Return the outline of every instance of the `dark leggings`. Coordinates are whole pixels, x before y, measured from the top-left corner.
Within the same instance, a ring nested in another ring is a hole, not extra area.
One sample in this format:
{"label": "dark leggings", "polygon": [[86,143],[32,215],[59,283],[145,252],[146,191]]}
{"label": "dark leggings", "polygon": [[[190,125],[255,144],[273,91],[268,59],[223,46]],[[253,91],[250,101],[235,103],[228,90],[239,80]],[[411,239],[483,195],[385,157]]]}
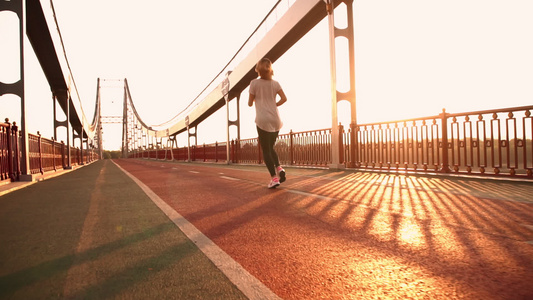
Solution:
{"label": "dark leggings", "polygon": [[274,145],[278,136],[278,132],[268,132],[261,129],[257,126],[258,136],[259,140],[263,154],[263,157],[266,165],[271,176],[276,176],[276,171],[275,167],[279,166],[279,160],[277,154],[274,149]]}

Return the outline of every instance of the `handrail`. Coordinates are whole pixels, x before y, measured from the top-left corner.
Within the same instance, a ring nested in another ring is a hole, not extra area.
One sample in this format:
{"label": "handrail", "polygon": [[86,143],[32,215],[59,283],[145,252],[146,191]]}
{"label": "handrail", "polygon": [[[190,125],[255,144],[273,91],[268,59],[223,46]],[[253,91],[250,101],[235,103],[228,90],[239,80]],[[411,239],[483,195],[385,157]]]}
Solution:
{"label": "handrail", "polygon": [[9,180],[14,181],[18,179],[20,174],[20,169],[19,160],[16,159],[16,153],[18,153],[18,146],[15,144],[18,139],[18,129],[16,124],[10,124],[7,118],[5,123],[0,123],[0,181]]}
{"label": "handrail", "polygon": [[533,110],[533,105],[528,106],[513,107],[507,108],[495,109],[476,111],[465,112],[459,113],[448,113],[449,118],[450,117],[459,116],[482,114],[483,114],[506,113],[525,110]]}
{"label": "handrail", "polygon": [[[447,113],[443,110],[440,115],[376,123],[352,125],[346,129],[341,124],[339,135],[341,139],[341,161],[346,167],[367,171],[424,173],[429,174],[445,173],[466,176],[510,177],[533,180],[533,117],[531,113],[533,106],[504,108],[458,113]],[[331,162],[331,129],[322,129],[280,134],[275,147],[281,163],[287,165],[327,167]],[[235,163],[262,164],[262,155],[257,137],[248,139],[234,140],[230,143],[231,161]],[[188,160],[186,153],[191,150],[191,160],[212,161],[214,156],[218,161],[227,159],[216,154],[222,149],[225,154],[226,145],[217,143],[199,146],[175,148],[171,148],[174,160]],[[130,157],[148,157],[157,158],[153,150],[137,151],[130,153]],[[475,121],[469,117],[478,115]],[[484,115],[491,116],[485,121]],[[507,116],[499,115],[507,112]]]}
{"label": "handrail", "polygon": [[[55,171],[68,168],[67,159],[68,151],[70,151],[73,161],[72,165],[82,165],[100,159],[98,150],[94,148],[82,152],[79,148],[72,147],[68,148],[63,141],[57,143],[53,138],[49,139],[44,138],[39,134],[28,134],[29,146],[29,158],[30,164],[29,169],[31,174],[43,174],[46,172]],[[0,123],[0,181],[16,181],[20,180],[21,171],[20,170],[20,160],[22,156],[20,153],[20,147],[21,139],[17,125],[9,123],[7,118],[5,123]]]}

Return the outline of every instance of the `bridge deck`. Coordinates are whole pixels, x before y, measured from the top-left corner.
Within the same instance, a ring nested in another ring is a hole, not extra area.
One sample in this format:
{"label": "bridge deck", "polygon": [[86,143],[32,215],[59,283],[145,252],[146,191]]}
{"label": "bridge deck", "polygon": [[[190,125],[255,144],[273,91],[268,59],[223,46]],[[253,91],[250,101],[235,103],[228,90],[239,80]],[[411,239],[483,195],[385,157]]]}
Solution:
{"label": "bridge deck", "polygon": [[[99,161],[76,171],[0,196],[0,298],[152,298],[207,299],[273,298],[272,292],[284,299],[353,298],[525,299],[533,296],[533,208],[533,183],[437,177],[410,176],[289,168],[287,182],[275,190],[265,189],[268,177],[265,167],[181,163],[131,159],[116,161],[120,168],[109,160]],[[136,178],[140,186],[124,173],[121,168]]]}

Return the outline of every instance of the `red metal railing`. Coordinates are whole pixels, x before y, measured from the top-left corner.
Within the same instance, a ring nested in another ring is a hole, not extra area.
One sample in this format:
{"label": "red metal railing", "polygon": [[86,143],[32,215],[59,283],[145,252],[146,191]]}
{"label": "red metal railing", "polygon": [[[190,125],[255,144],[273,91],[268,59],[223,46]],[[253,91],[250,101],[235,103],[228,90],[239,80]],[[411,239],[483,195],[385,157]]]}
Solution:
{"label": "red metal railing", "polygon": [[[278,139],[275,146],[276,151],[281,164],[288,165],[313,166],[327,166],[331,161],[331,129],[322,129],[295,133],[291,129],[290,133],[279,135]],[[241,140],[234,143],[241,145],[237,151],[237,161],[243,163],[262,163],[262,153],[257,138]]]}
{"label": "red metal railing", "polygon": [[[32,174],[42,174],[49,171],[56,171],[68,167],[67,158],[67,148],[63,142],[59,143],[52,139],[42,138],[39,133],[36,135],[28,134],[29,165],[29,172]],[[19,180],[21,172],[20,169],[20,160],[22,156],[20,152],[20,137],[18,133],[18,129],[15,124],[11,125],[6,118],[6,123],[0,123],[0,181],[8,180],[13,181]],[[71,161],[71,165],[78,165],[99,159],[99,152],[95,149],[84,150],[82,155],[82,151],[77,148],[70,147]]]}
{"label": "red metal railing", "polygon": [[237,156],[236,161],[242,163],[254,164],[255,163],[259,164],[262,163],[262,155],[259,143],[257,138],[253,138],[249,139],[240,140],[237,144],[239,145],[239,150]]}
{"label": "red metal railing", "polygon": [[280,135],[276,144],[275,148],[280,158],[280,163],[287,165],[318,166],[326,166],[331,163],[331,129],[320,129],[322,130],[317,130],[294,133],[292,131],[288,134]]}
{"label": "red metal railing", "polygon": [[424,118],[371,124],[363,124],[356,127],[352,126],[347,131],[343,131],[344,142],[345,148],[341,156],[358,168],[387,170],[400,169],[408,170],[439,171],[442,165],[442,155],[439,149],[442,142],[442,131],[441,120],[437,117]]}
{"label": "red metal railing", "polygon": [[[296,133],[292,132],[285,134],[279,136],[275,148],[277,152],[281,163],[287,165],[297,165],[326,166],[330,163],[331,133],[331,129],[323,129]],[[236,163],[262,163],[262,154],[257,138],[250,139],[234,140],[230,142],[230,161]],[[190,147],[190,157],[191,161],[210,161],[215,162],[227,160],[227,146],[225,142],[221,143],[216,142],[212,144],[196,145]],[[174,160],[184,161],[188,160],[188,151],[187,147],[180,147],[182,148],[164,149],[134,150],[129,157],[144,158],[172,159],[170,154],[164,154],[172,152]]]}
{"label": "red metal railing", "polygon": [[[532,106],[520,107],[452,114],[444,112],[438,115],[413,119],[386,122],[352,125],[346,129],[339,125],[340,141],[340,160],[346,167],[367,170],[394,172],[451,173],[466,175],[510,176],[533,179],[533,118],[531,114]],[[312,166],[326,166],[331,163],[331,128],[280,135],[275,147],[282,164],[287,165]],[[230,147],[230,160],[235,163],[262,164],[262,155],[257,138],[232,141]],[[190,147],[191,161],[226,161],[226,147],[224,142]],[[187,147],[165,150],[159,148],[159,152],[172,152],[174,160],[186,161],[188,157]],[[156,157],[153,150],[135,152],[129,157]],[[172,159],[169,154],[159,159]]]}
{"label": "red metal railing", "polygon": [[18,180],[20,173],[20,161],[17,157],[18,149],[18,129],[16,124],[11,125],[8,119],[6,119],[6,123],[0,123],[0,181],[8,180],[13,181]]}
{"label": "red metal railing", "polygon": [[532,177],[533,163],[533,121],[531,115],[532,106],[449,114],[444,112],[437,116],[381,123],[361,124],[342,133],[345,141],[344,155],[348,164],[354,165],[358,168],[372,170],[456,173],[466,175],[478,175]]}
{"label": "red metal railing", "polygon": [[[37,135],[29,134],[28,138],[29,142],[30,170],[31,174],[43,173],[50,171],[56,171],[59,169],[63,169],[68,167],[67,147],[63,142],[59,143],[52,139],[43,138],[39,132]],[[92,162],[100,158],[97,149],[86,149],[82,150],[78,148],[70,147],[71,162],[71,166],[81,165],[87,163]]]}

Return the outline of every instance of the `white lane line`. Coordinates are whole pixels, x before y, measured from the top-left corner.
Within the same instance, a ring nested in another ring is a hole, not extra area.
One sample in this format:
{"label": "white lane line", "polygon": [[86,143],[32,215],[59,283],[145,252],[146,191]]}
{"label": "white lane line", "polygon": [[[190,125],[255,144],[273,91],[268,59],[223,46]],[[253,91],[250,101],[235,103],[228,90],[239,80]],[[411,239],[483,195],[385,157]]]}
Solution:
{"label": "white lane line", "polygon": [[533,225],[523,224],[521,225],[526,228],[527,228],[532,231],[533,231]]}
{"label": "white lane line", "polygon": [[196,174],[200,173],[201,172],[195,171],[190,171],[188,172]]}
{"label": "white lane line", "polygon": [[227,276],[229,280],[239,288],[244,295],[250,299],[282,299],[247,271],[193,225],[171,207],[148,187],[134,176],[125,170],[117,164],[113,162],[141,188],[147,195],[191,241],[193,241],[200,250]]}
{"label": "white lane line", "polygon": [[219,177],[227,180],[237,181],[240,181],[240,179],[226,176],[221,176]]}

